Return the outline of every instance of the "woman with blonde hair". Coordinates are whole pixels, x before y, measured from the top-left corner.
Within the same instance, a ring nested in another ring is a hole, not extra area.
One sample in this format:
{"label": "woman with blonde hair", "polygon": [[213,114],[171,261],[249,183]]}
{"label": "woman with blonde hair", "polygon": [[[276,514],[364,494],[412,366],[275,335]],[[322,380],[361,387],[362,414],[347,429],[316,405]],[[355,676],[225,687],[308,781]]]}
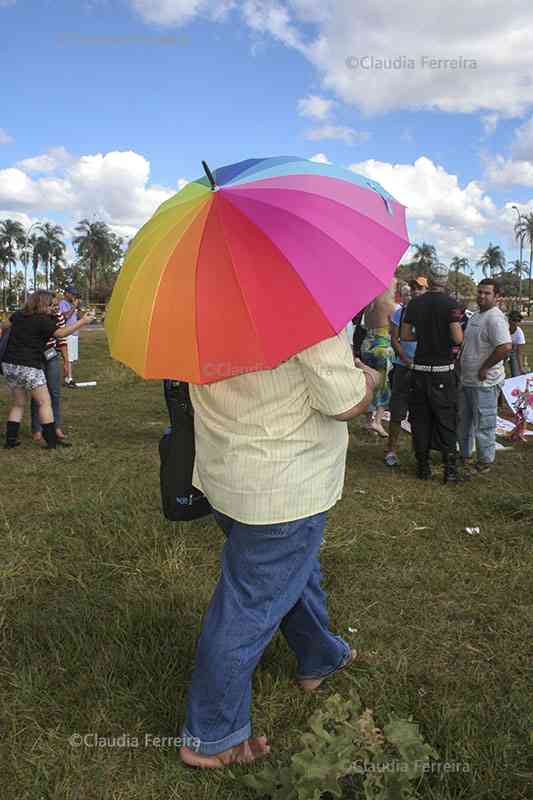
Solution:
{"label": "woman with blonde hair", "polygon": [[1,368],[12,396],[12,404],[8,417],[6,431],[5,448],[11,449],[19,445],[18,434],[28,393],[35,400],[47,449],[56,449],[58,441],[54,423],[53,412],[44,369],[46,359],[57,357],[57,353],[54,348],[46,348],[50,337],[64,338],[90,323],[94,318],[94,312],[89,312],[80,320],[69,326],[58,327],[57,319],[52,312],[53,295],[46,291],[37,291],[30,295],[23,309],[14,313],[8,323],[2,323],[3,330],[10,329],[10,337],[2,359]]}

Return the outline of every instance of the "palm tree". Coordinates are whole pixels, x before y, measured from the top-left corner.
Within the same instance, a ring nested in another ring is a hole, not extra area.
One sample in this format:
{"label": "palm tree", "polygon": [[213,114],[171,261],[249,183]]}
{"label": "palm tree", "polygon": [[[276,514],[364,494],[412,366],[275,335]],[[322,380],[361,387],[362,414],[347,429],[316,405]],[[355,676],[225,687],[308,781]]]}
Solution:
{"label": "palm tree", "polygon": [[515,227],[515,235],[522,241],[526,238],[529,244],[529,258],[528,281],[528,317],[531,312],[531,301],[532,289],[531,285],[533,265],[533,212],[529,214],[521,216]]}
{"label": "palm tree", "polygon": [[421,244],[414,244],[415,252],[412,260],[413,268],[413,279],[417,275],[427,275],[431,265],[437,262],[437,253],[435,247],[423,241]]}
{"label": "palm tree", "polygon": [[24,267],[24,291],[26,297],[28,284],[27,278],[28,266],[30,259],[32,256],[32,251],[31,240],[25,239],[24,246],[20,249],[19,256],[20,260]]}
{"label": "palm tree", "polygon": [[459,257],[455,256],[452,260],[450,264],[451,269],[455,271],[455,297],[458,298],[458,275],[460,271],[466,273],[469,266],[469,260],[465,257]]}
{"label": "palm tree", "polygon": [[78,234],[73,240],[80,261],[87,263],[89,272],[89,297],[93,294],[96,284],[96,277],[98,268],[106,265],[115,260],[114,235],[105,222],[99,221],[91,222],[84,218],[78,224],[75,229]]}
{"label": "palm tree", "polygon": [[5,219],[0,224],[0,249],[9,250],[8,264],[9,270],[9,296],[12,292],[12,266],[16,264],[18,251],[23,248],[25,241],[25,233],[23,225],[19,222],[11,219]]}
{"label": "palm tree", "polygon": [[46,284],[46,288],[48,291],[50,283],[49,279],[50,273],[50,267],[53,259],[58,253],[63,254],[66,248],[63,241],[64,233],[62,226],[49,223],[44,223],[38,226],[41,235],[38,238],[40,256],[44,262],[45,266]]}
{"label": "palm tree", "polygon": [[25,287],[25,280],[24,275],[22,271],[17,271],[13,277],[12,284],[12,288],[15,295],[15,302],[18,307],[21,301],[21,296],[23,296]]}
{"label": "palm tree", "polygon": [[6,288],[8,273],[8,267],[9,269],[9,288],[11,293],[11,267],[16,264],[16,257],[12,247],[9,243],[0,243],[0,274],[2,281],[3,307],[6,311],[7,305]]}
{"label": "palm tree", "polygon": [[527,275],[528,270],[525,262],[518,259],[516,259],[510,263],[510,272],[514,275],[513,288],[513,294],[516,294],[518,298],[518,303],[520,303],[521,289],[522,275]]}
{"label": "palm tree", "polygon": [[64,252],[61,248],[55,248],[51,254],[51,282],[54,289],[63,288],[64,282],[64,270],[66,263]]}
{"label": "palm tree", "polygon": [[0,281],[2,288],[3,302],[3,306],[4,312],[6,307],[5,300],[5,284],[7,277],[7,273],[5,265],[2,258],[2,254],[0,250]]}
{"label": "palm tree", "polygon": [[36,291],[38,282],[38,274],[39,264],[43,257],[42,248],[43,240],[34,233],[31,236],[29,240],[29,245],[31,249],[32,270],[33,276],[33,291]]}
{"label": "palm tree", "polygon": [[501,247],[497,245],[493,245],[489,241],[489,245],[476,264],[482,268],[483,274],[486,277],[494,278],[501,274],[505,271],[505,265],[506,261],[505,256]]}

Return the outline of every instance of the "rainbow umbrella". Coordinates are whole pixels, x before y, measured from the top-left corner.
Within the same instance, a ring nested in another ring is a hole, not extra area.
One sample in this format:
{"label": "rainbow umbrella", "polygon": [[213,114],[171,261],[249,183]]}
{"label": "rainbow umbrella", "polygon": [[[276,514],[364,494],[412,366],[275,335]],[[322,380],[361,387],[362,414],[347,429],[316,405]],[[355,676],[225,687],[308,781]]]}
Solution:
{"label": "rainbow umbrella", "polygon": [[377,183],[348,170],[295,157],[250,159],[211,171],[203,161],[206,176],[187,184],[180,192],[162,204],[131,242],[111,299],[105,321],[112,356],[146,378],[173,378],[202,385],[243,373],[273,368],[297,353],[341,331],[350,319],[390,284],[394,270],[409,245],[403,207]]}

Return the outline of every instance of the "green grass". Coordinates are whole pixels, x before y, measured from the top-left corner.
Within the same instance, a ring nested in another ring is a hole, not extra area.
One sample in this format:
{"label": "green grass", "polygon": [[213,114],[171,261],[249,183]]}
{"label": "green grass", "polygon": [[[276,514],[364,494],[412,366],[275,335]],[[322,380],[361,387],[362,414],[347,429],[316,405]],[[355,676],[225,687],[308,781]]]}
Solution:
{"label": "green grass", "polygon": [[[102,331],[83,333],[77,379],[97,379],[98,387],[64,391],[65,428],[74,443],[72,450],[48,453],[31,444],[26,421],[20,449],[2,452],[0,514],[2,545],[0,625],[2,735],[2,796],[7,800],[227,800],[254,796],[238,780],[244,769],[204,774],[183,769],[172,747],[144,747],[144,735],[178,736],[199,626],[216,579],[222,535],[210,519],[184,525],[168,523],[160,514],[157,443],[167,419],[160,384],[143,382],[109,358]],[[527,673],[533,619],[531,550],[533,522],[532,487],[533,446],[529,443],[499,457],[494,473],[460,488],[416,482],[408,435],[402,439],[402,470],[391,472],[382,464],[382,447],[353,421],[344,498],[330,514],[322,559],[334,628],[365,653],[365,661],[331,681],[326,691],[345,693],[353,685],[381,723],[392,713],[414,717],[442,761],[467,763],[469,771],[427,776],[418,789],[423,800],[518,800],[529,796],[533,723]],[[300,694],[292,684],[294,661],[281,637],[276,637],[266,652],[254,678],[254,731],[269,735],[275,760],[297,746],[296,734],[324,699]],[[68,737],[92,732],[102,737],[129,735],[130,747],[71,747]],[[1,417],[6,418],[7,393],[1,390]],[[480,535],[466,535],[465,526],[480,526]]]}

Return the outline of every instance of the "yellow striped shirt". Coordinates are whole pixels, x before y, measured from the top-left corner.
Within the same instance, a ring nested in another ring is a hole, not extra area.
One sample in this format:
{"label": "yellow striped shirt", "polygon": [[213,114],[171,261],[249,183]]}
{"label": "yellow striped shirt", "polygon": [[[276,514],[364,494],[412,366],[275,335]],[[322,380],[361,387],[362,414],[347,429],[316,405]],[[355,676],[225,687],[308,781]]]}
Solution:
{"label": "yellow striped shirt", "polygon": [[240,375],[207,385],[190,385],[190,393],[195,412],[196,459],[192,483],[204,492],[214,508],[236,520],[250,524],[268,524],[291,521],[325,511],[332,507],[342,495],[348,439],[347,423],[333,419],[361,401],[367,392],[364,373],[355,367],[347,333],[343,332],[313,346],[273,369]]}

